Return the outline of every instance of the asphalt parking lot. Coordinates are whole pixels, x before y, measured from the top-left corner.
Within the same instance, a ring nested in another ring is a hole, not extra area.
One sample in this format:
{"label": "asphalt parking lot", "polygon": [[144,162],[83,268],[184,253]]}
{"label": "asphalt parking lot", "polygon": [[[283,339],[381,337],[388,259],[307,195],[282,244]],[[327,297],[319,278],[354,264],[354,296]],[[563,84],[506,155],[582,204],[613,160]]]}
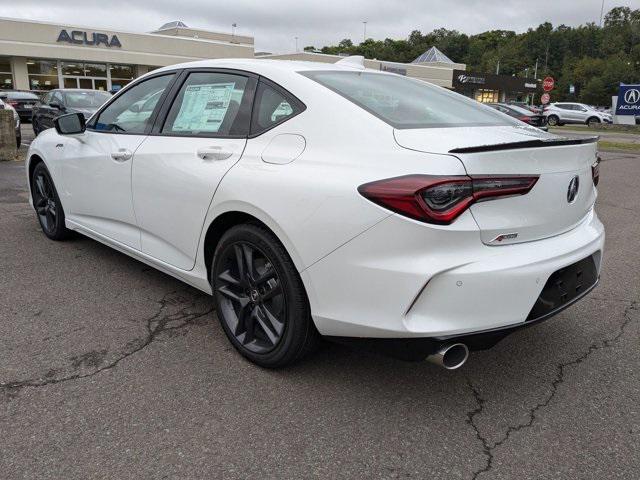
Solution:
{"label": "asphalt parking lot", "polygon": [[607,229],[607,244],[601,282],[590,296],[547,322],[512,335],[490,351],[473,353],[466,366],[452,373],[426,363],[407,363],[330,344],[304,363],[283,371],[265,371],[244,361],[231,347],[217,321],[211,299],[198,291],[92,240],[80,236],[63,244],[46,240],[28,203],[22,161],[0,163],[0,473],[1,479],[312,478],[547,479],[640,478],[640,277],[638,240],[640,236],[640,155],[604,152],[597,210]]}

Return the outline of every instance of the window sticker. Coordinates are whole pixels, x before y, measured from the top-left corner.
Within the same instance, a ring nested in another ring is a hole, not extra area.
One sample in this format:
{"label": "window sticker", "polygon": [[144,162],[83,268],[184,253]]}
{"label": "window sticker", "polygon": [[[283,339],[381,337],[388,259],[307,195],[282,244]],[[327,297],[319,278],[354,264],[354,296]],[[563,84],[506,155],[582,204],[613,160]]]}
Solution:
{"label": "window sticker", "polygon": [[172,131],[178,132],[182,131],[195,132],[218,132],[229,107],[232,94],[235,86],[235,82],[231,83],[225,83],[190,85],[186,87],[183,98],[180,110],[173,124]]}

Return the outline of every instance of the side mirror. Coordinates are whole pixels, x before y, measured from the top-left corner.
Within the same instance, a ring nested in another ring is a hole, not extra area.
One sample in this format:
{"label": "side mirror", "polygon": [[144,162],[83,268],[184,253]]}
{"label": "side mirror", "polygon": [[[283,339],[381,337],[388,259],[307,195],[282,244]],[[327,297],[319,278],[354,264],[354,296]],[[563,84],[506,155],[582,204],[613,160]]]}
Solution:
{"label": "side mirror", "polygon": [[60,116],[54,119],[54,125],[57,132],[61,135],[70,135],[83,133],[86,129],[85,118],[82,113],[72,113]]}
{"label": "side mirror", "polygon": [[49,105],[53,108],[57,109],[58,110],[63,110],[64,108],[60,103],[56,101],[51,101]]}

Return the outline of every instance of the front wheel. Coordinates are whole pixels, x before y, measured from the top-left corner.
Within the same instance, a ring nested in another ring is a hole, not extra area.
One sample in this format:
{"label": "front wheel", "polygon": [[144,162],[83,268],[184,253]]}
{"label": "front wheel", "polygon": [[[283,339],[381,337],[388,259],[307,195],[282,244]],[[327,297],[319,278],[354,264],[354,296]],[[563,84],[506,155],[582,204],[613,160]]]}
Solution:
{"label": "front wheel", "polygon": [[601,123],[599,118],[595,117],[591,117],[587,120],[586,124],[590,126],[599,124],[600,123]]}
{"label": "front wheel", "polygon": [[319,335],[312,321],[307,296],[298,272],[286,251],[275,235],[262,226],[251,224],[243,224],[231,228],[223,236],[216,247],[212,268],[212,286],[215,299],[217,315],[226,334],[233,345],[242,355],[258,365],[269,368],[283,367],[296,362],[312,351],[318,343]]}
{"label": "front wheel", "polygon": [[557,126],[559,123],[559,118],[555,115],[549,115],[547,121],[549,126]]}
{"label": "front wheel", "polygon": [[65,215],[51,176],[45,164],[42,162],[35,166],[31,181],[31,189],[34,207],[36,211],[41,228],[47,237],[53,240],[62,240],[68,238],[72,232],[65,227]]}

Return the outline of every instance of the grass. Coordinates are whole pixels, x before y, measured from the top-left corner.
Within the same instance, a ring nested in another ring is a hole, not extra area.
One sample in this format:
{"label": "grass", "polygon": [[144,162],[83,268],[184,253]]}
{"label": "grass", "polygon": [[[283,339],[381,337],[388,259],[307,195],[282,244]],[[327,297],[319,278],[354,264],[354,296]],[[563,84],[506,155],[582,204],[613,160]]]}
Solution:
{"label": "grass", "polygon": [[600,150],[618,150],[630,152],[636,152],[640,153],[640,144],[632,143],[628,143],[604,141],[599,141],[598,146]]}

